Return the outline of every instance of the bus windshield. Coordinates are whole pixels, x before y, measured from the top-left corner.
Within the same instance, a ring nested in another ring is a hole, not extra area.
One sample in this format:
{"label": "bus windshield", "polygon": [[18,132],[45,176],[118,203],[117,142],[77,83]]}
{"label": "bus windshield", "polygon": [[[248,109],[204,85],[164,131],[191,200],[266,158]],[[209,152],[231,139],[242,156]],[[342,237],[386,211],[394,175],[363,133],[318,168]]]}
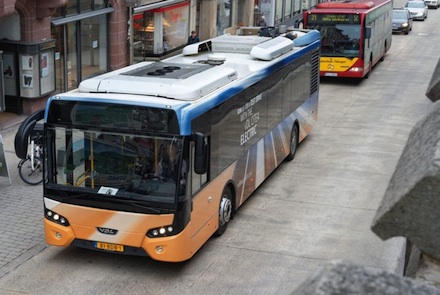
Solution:
{"label": "bus windshield", "polygon": [[360,52],[360,25],[356,24],[329,24],[309,23],[307,27],[309,29],[315,29],[321,32],[321,56],[327,56],[358,57]]}
{"label": "bus windshield", "polygon": [[166,203],[173,203],[177,194],[184,194],[186,181],[187,161],[182,159],[182,153],[183,137],[173,136],[150,136],[125,133],[117,133],[56,127],[47,128],[48,140],[53,151],[48,159],[49,175],[47,186],[53,186],[74,192],[73,186],[83,193],[99,194],[101,198],[122,199]]}

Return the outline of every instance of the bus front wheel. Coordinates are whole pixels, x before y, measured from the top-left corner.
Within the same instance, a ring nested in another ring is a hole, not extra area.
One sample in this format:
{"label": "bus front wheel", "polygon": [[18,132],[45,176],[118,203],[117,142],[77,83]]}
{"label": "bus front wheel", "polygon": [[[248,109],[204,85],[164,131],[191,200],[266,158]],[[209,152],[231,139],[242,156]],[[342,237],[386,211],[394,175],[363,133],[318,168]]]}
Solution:
{"label": "bus front wheel", "polygon": [[220,201],[219,216],[219,226],[215,234],[217,236],[221,236],[226,230],[229,222],[232,216],[233,205],[232,202],[232,195],[231,191],[229,187],[225,187]]}
{"label": "bus front wheel", "polygon": [[293,160],[297,149],[299,134],[299,130],[297,125],[295,123],[292,128],[290,139],[290,150],[289,154],[286,158],[287,161],[289,161]]}
{"label": "bus front wheel", "polygon": [[368,79],[372,70],[372,60],[370,60],[368,67],[368,73],[363,77],[366,79]]}

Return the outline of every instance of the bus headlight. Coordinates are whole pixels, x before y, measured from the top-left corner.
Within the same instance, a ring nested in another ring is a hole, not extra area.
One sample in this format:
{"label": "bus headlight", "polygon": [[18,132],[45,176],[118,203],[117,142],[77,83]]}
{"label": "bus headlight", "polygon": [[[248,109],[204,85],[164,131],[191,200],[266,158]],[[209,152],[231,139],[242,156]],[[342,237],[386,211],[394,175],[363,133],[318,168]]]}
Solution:
{"label": "bus headlight", "polygon": [[70,225],[66,218],[53,211],[49,210],[45,208],[45,218],[46,218],[51,221],[64,226],[68,226]]}
{"label": "bus headlight", "polygon": [[151,229],[147,232],[147,236],[151,238],[159,237],[170,236],[174,234],[174,230],[172,226],[170,225],[171,226],[166,226],[158,228]]}

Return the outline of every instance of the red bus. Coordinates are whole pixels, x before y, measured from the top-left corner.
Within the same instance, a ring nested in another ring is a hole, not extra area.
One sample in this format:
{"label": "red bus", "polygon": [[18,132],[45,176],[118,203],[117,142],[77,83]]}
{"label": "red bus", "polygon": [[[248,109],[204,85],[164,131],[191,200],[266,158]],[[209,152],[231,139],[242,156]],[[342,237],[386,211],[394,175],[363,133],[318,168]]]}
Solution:
{"label": "red bus", "polygon": [[353,1],[340,0],[336,1],[319,3],[316,7],[304,13],[304,27],[308,29],[314,29],[320,31],[321,39],[320,76],[362,78],[367,78],[372,69],[378,62],[383,60],[391,45],[392,37],[392,13],[393,5],[392,0],[355,0]]}

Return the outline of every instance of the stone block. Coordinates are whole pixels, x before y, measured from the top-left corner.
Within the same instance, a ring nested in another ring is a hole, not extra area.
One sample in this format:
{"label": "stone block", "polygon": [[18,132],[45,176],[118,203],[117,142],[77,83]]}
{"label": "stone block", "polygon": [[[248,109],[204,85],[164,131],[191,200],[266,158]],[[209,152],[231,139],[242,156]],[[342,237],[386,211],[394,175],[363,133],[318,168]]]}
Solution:
{"label": "stone block", "polygon": [[426,95],[430,100],[434,102],[440,99],[440,59],[439,59],[427,89]]}
{"label": "stone block", "polygon": [[418,122],[411,131],[409,137],[386,190],[385,194],[373,220],[371,229],[383,240],[393,237],[400,236],[405,237],[418,247],[421,251],[440,261],[440,224],[439,220],[440,212],[440,100],[433,105],[429,113]]}
{"label": "stone block", "polygon": [[417,270],[413,276],[415,279],[422,280],[423,280],[430,283],[429,284],[436,286],[438,288],[440,288],[440,261],[433,259],[427,255],[422,253],[422,257],[420,261],[420,264]]}
{"label": "stone block", "polygon": [[325,265],[320,268],[295,290],[290,295],[345,295],[349,294],[356,295],[368,295],[372,294],[379,295],[440,295],[440,289],[434,286],[412,279],[403,277],[386,271],[359,266],[349,262],[338,260]]}

